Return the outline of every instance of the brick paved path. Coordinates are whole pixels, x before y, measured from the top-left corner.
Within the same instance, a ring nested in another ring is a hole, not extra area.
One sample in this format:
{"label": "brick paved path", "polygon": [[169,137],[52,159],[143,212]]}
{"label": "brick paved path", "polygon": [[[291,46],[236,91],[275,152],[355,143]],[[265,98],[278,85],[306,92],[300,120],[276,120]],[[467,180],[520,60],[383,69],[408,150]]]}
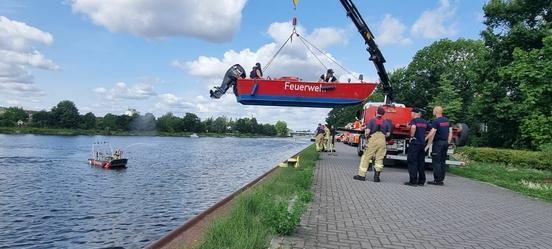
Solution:
{"label": "brick paved path", "polygon": [[[405,168],[386,168],[382,174],[382,182],[376,183],[371,181],[373,175],[370,171],[370,181],[362,182],[351,179],[357,171],[359,160],[354,147],[338,144],[338,156],[322,155],[316,170],[314,186],[315,197],[309,208],[302,218],[301,225],[293,236],[284,238],[283,247],[300,248],[548,248],[552,248],[552,204],[525,197],[508,190],[460,177],[447,174],[444,187],[435,186],[411,187],[402,184],[409,178]],[[427,172],[428,180],[433,180],[432,172]]]}

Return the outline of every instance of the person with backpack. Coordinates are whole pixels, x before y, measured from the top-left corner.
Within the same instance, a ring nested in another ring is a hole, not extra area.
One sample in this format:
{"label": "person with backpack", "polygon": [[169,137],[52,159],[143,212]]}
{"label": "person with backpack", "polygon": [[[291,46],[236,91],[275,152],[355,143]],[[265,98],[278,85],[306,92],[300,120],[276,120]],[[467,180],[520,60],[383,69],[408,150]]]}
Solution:
{"label": "person with backpack", "polygon": [[375,171],[374,176],[374,182],[380,182],[380,175],[384,166],[383,161],[386,154],[386,138],[391,134],[391,125],[382,118],[385,113],[385,109],[382,106],[378,107],[376,117],[369,120],[368,124],[365,130],[365,133],[367,141],[367,147],[363,155],[362,155],[357,175],[354,176],[353,179],[362,181],[366,181],[366,175],[371,158],[375,155],[375,160],[374,167]]}

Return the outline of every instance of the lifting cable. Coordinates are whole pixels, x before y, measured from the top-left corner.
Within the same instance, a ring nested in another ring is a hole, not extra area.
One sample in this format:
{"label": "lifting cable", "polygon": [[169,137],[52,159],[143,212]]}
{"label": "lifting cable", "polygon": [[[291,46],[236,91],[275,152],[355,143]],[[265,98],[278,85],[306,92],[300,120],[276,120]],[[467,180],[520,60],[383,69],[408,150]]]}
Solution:
{"label": "lifting cable", "polygon": [[[329,56],[326,52],[317,47],[309,41],[301,36],[298,35],[301,40],[308,43],[308,44],[314,48],[319,52],[324,55],[331,61],[342,69],[347,73],[351,75],[353,75],[353,73],[348,70],[343,66],[335,60]],[[313,55],[315,54],[311,51],[313,54]]]}
{"label": "lifting cable", "polygon": [[277,51],[274,55],[264,67],[263,70],[263,72],[267,73],[267,70],[271,64],[281,51],[290,40],[291,40],[294,33],[294,31],[288,38]]}
{"label": "lifting cable", "polygon": [[297,33],[295,27],[294,28],[292,32],[289,36],[287,40],[283,43],[274,55],[265,66],[262,71],[266,73],[268,69],[275,59],[287,44],[288,42],[292,41],[293,34],[294,35],[296,35],[305,47],[317,60],[322,66],[323,67],[327,70],[328,68],[312,49],[313,48],[317,51],[323,55],[346,72],[352,76],[353,74],[352,72],[347,69],[338,62],[328,55],[329,54],[316,46],[311,42],[302,36]]}
{"label": "lifting cable", "polygon": [[[265,66],[262,70],[266,73],[268,69],[272,63],[286,45],[288,42],[292,41],[293,35],[296,35],[302,43],[307,49],[318,61],[327,71],[329,69],[318,56],[314,52],[311,48],[313,48],[325,56],[332,62],[338,66],[353,77],[353,73],[347,69],[335,60],[329,56],[326,52],[317,47],[305,38],[300,35],[296,32],[297,18],[293,16],[292,22],[293,28],[292,32],[288,38],[281,46],[274,55]],[[295,12],[299,0],[293,0],[294,10]]]}
{"label": "lifting cable", "polygon": [[319,62],[327,71],[328,69],[325,65],[319,57],[318,59],[318,57],[305,42],[306,38],[305,40],[301,35],[300,37],[297,33],[297,37],[298,36],[300,40],[303,44],[309,51]]}

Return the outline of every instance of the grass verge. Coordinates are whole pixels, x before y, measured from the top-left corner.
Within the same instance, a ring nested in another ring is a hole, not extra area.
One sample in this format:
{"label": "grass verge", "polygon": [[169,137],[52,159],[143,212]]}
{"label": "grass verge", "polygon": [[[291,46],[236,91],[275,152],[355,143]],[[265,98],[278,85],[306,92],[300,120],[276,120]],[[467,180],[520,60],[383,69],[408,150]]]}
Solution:
{"label": "grass verge", "polygon": [[267,248],[271,237],[275,235],[287,235],[294,231],[306,206],[312,199],[313,195],[310,190],[312,183],[314,167],[319,155],[312,145],[300,153],[300,164],[298,168],[289,167],[278,170],[268,179],[238,197],[228,216],[222,218],[211,224],[203,238],[203,242],[194,248],[201,249],[210,249],[229,248],[244,249]]}
{"label": "grass verge", "polygon": [[541,170],[525,168],[518,168],[501,164],[491,163],[484,163],[472,161],[464,167],[453,167],[449,168],[450,172],[462,176],[493,184],[502,187],[521,193],[525,195],[538,198],[552,203],[552,171],[546,170]]}

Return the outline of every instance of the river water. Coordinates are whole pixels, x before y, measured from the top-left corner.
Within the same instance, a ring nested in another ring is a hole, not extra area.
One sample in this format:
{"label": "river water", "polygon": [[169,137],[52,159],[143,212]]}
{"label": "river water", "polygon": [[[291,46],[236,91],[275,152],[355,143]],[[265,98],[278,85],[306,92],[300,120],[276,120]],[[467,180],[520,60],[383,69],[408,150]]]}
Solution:
{"label": "river water", "polygon": [[[264,173],[286,158],[298,152],[310,143],[309,139],[279,138],[199,138],[165,137],[42,136],[32,135],[0,135],[0,248],[106,248],[111,247],[140,248],[147,245]],[[121,148],[129,160],[126,170],[106,170],[90,166],[86,163],[91,151],[91,144],[96,141],[109,141],[113,147]]]}

